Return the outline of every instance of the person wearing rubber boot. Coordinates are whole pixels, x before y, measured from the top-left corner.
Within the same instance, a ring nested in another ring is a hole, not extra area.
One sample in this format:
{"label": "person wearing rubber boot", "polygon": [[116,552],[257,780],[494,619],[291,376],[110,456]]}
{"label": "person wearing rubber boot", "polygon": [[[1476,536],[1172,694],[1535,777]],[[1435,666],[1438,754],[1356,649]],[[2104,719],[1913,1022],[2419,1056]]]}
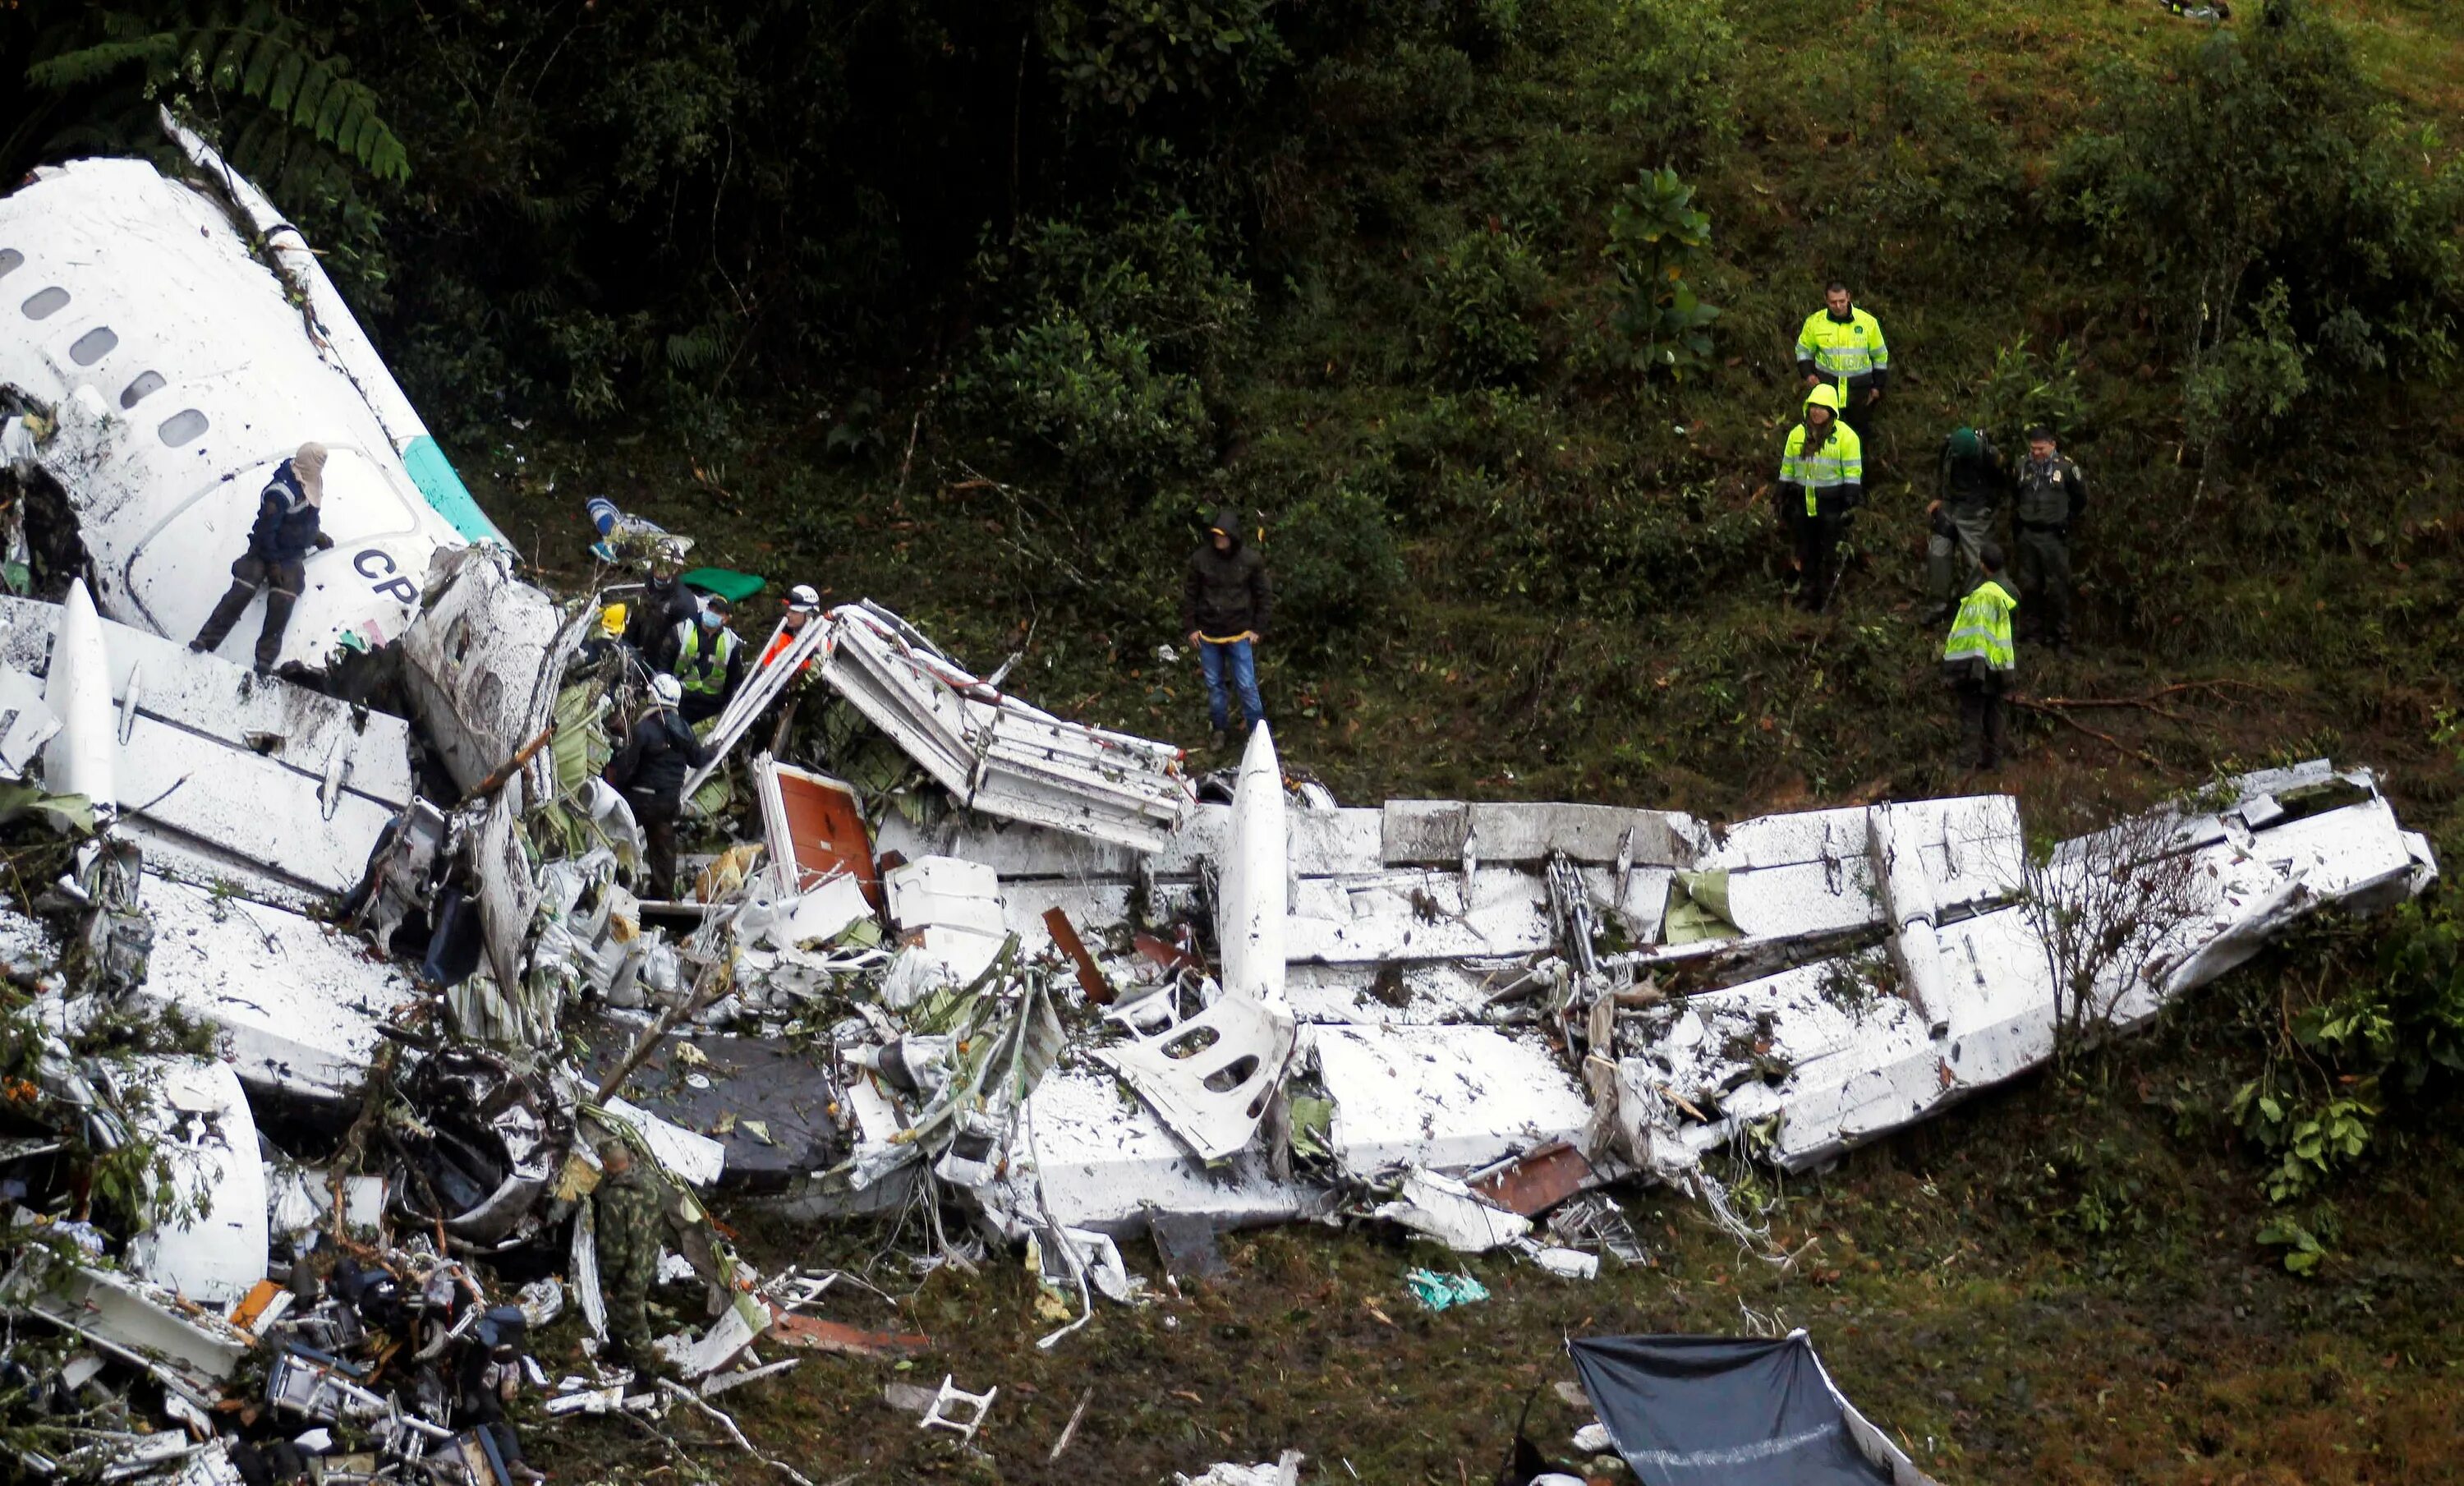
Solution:
{"label": "person wearing rubber boot", "polygon": [[2066,653],[2071,640],[2072,595],[2071,532],[2086,503],[2086,479],[2076,463],[2060,454],[2052,430],[2040,425],[2028,431],[2028,455],[2016,476],[2017,495],[2014,516],[2018,588],[2036,619],[2036,636]]}
{"label": "person wearing rubber boot", "polygon": [[1836,551],[1863,492],[1863,457],[1860,437],[1839,417],[1844,398],[1838,388],[1825,382],[1815,387],[1805,400],[1802,422],[1788,434],[1776,493],[1781,518],[1791,536],[1799,605],[1810,611],[1819,611],[1830,598]]}
{"label": "person wearing rubber boot", "polygon": [[1188,639],[1198,650],[1208,694],[1214,745],[1224,746],[1229,730],[1228,693],[1236,693],[1243,710],[1243,732],[1265,720],[1255,669],[1255,646],[1261,641],[1272,609],[1270,584],[1263,557],[1241,540],[1239,514],[1227,508],[1215,514],[1206,538],[1191,554],[1185,577],[1183,617]]}
{"label": "person wearing rubber boot", "polygon": [[1945,645],[1942,663],[1944,677],[1958,699],[1962,721],[1965,759],[1972,767],[1990,771],[1999,766],[2004,744],[2003,697],[2015,673],[2015,646],[2011,616],[2019,602],[2001,582],[2005,557],[1998,544],[1989,542],[1979,550],[1978,561],[1985,576],[1963,599]]}
{"label": "person wearing rubber boot", "polygon": [[267,590],[264,617],[254,653],[254,668],[259,676],[269,674],[276,663],[287,625],[305,585],[304,560],[313,552],[333,547],[333,539],[322,532],[319,524],[327,450],[320,444],[309,441],[279,465],[264,489],[247,551],[231,565],[232,583],[188,648],[195,653],[212,652],[221,645],[259,589]]}

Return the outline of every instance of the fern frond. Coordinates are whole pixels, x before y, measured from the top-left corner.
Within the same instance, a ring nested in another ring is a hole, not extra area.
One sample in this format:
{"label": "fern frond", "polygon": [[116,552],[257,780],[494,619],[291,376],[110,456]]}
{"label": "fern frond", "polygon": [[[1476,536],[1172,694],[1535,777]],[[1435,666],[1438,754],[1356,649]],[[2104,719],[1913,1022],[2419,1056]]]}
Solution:
{"label": "fern frond", "polygon": [[64,90],[78,87],[109,76],[137,61],[152,67],[167,65],[176,55],[178,36],[168,33],[157,33],[123,40],[107,41],[61,54],[32,64],[26,73],[30,84],[46,89]]}
{"label": "fern frond", "polygon": [[276,116],[286,115],[297,92],[306,62],[304,55],[295,49],[284,51],[262,98],[266,105]]}

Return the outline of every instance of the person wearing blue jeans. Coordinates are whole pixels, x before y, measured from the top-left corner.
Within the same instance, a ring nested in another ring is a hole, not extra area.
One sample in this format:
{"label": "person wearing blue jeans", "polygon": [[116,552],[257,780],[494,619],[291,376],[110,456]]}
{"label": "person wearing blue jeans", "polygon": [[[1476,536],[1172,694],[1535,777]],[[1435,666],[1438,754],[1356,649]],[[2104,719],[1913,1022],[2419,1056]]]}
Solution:
{"label": "person wearing blue jeans", "polygon": [[1208,691],[1212,727],[1219,740],[1227,733],[1227,685],[1236,692],[1243,709],[1244,730],[1264,720],[1263,702],[1258,690],[1252,640],[1245,638],[1224,641],[1212,641],[1201,638],[1199,642],[1199,657]]}
{"label": "person wearing blue jeans", "polygon": [[1230,728],[1227,686],[1237,694],[1243,709],[1243,732],[1265,720],[1256,677],[1255,646],[1263,637],[1271,609],[1270,586],[1263,557],[1242,541],[1238,514],[1228,509],[1217,512],[1205,540],[1191,554],[1184,588],[1184,623],[1190,642],[1197,647],[1208,692],[1215,744],[1223,745]]}

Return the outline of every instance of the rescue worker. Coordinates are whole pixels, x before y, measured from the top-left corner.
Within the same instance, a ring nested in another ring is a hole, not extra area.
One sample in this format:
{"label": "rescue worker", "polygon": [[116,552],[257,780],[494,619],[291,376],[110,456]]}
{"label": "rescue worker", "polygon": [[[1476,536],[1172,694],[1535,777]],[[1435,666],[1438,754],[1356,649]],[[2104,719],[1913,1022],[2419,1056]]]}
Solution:
{"label": "rescue worker", "polygon": [[1869,432],[1889,379],[1890,362],[1885,337],[1875,316],[1854,307],[1848,288],[1837,280],[1826,287],[1826,307],[1806,318],[1794,348],[1798,369],[1809,388],[1827,381],[1839,388],[1843,397],[1841,409],[1846,421],[1861,434]]}
{"label": "rescue worker", "polygon": [[1243,733],[1265,720],[1256,676],[1255,649],[1267,626],[1271,608],[1270,583],[1263,556],[1242,542],[1238,513],[1225,508],[1215,513],[1205,540],[1192,551],[1185,575],[1183,615],[1188,640],[1198,651],[1208,694],[1214,745],[1224,746],[1229,731],[1227,692],[1236,693],[1243,712]]}
{"label": "rescue worker", "polygon": [[333,547],[333,539],[321,531],[322,472],[328,459],[325,447],[313,441],[303,444],[278,466],[263,491],[247,551],[231,565],[232,583],[188,648],[194,652],[212,652],[222,644],[257,590],[268,589],[264,616],[254,654],[254,669],[259,676],[270,674],[278,656],[285,630],[305,584],[304,562],[310,552]]}
{"label": "rescue worker", "polygon": [[637,719],[625,743],[604,771],[607,782],[624,794],[644,832],[646,879],[640,895],[663,900],[673,895],[676,868],[676,828],[681,810],[683,785],[691,770],[707,765],[712,755],[680,717],[681,685],[673,676],[662,674],[650,679],[652,704]]}
{"label": "rescue worker", "polygon": [[[821,610],[820,595],[809,586],[800,584],[790,588],[787,607],[781,628],[759,658],[757,669],[764,669],[798,642],[804,629]],[[812,661],[808,656],[801,669],[809,670]]]}
{"label": "rescue worker", "polygon": [[671,559],[663,557],[653,561],[640,598],[631,608],[625,638],[653,670],[668,670],[672,662],[675,642],[681,632],[681,626],[696,617],[700,605],[692,588],[681,581],[678,565]]}
{"label": "rescue worker", "polygon": [[1925,508],[1932,523],[1927,548],[1927,591],[1935,606],[1932,622],[1941,623],[1951,617],[1960,588],[1967,587],[1977,573],[1976,553],[1993,536],[1997,499],[2010,480],[2001,456],[1983,429],[1961,427],[1947,436],[1938,460],[1936,498]]}
{"label": "rescue worker", "polygon": [[2018,588],[2033,615],[2040,611],[2036,634],[2061,650],[2069,648],[2072,612],[2072,574],[2069,545],[2071,525],[2082,512],[2087,495],[2086,482],[2077,464],[2059,453],[2053,430],[2040,424],[2028,430],[2028,456],[2017,473],[2014,519]]}
{"label": "rescue worker", "polygon": [[2018,602],[2001,581],[2005,556],[1997,543],[1988,541],[1979,548],[1978,561],[1984,576],[1962,601],[1942,654],[1944,677],[1959,699],[1965,755],[1977,768],[1989,770],[1998,767],[2004,741],[2002,697],[2015,671],[2015,649],[2011,615]]}
{"label": "rescue worker", "polygon": [[665,1228],[662,1197],[653,1180],[635,1164],[629,1146],[620,1138],[608,1140],[599,1150],[603,1175],[593,1193],[597,1262],[610,1342],[623,1364],[642,1375],[664,1371],[664,1363],[652,1344],[647,1299],[655,1278]]}
{"label": "rescue worker", "polygon": [[726,623],[731,609],[726,600],[714,594],[702,602],[695,619],[678,627],[670,669],[682,686],[682,715],[687,724],[696,724],[717,715],[742,683],[746,663],[746,650]]}
{"label": "rescue worker", "polygon": [[1844,535],[1851,512],[1862,501],[1863,468],[1861,443],[1857,432],[1838,416],[1843,398],[1838,387],[1823,382],[1815,387],[1804,403],[1803,420],[1787,437],[1776,493],[1782,518],[1792,537],[1799,604],[1810,611],[1818,611],[1826,604],[1834,578],[1832,568],[1837,546]]}

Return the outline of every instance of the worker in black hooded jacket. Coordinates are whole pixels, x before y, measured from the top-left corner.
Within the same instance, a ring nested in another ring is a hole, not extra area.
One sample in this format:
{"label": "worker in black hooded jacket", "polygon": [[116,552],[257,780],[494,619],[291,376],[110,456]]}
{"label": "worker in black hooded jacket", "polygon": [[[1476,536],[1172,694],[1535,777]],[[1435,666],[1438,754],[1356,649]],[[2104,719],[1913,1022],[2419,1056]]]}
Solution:
{"label": "worker in black hooded jacket", "polygon": [[679,716],[682,690],[674,676],[660,674],[650,680],[652,705],[638,718],[624,745],[604,771],[607,782],[623,793],[644,832],[646,881],[638,891],[641,897],[666,899],[675,887],[676,828],[681,811],[683,786],[691,770],[706,765],[713,756]]}
{"label": "worker in black hooded jacket", "polygon": [[1205,540],[1191,554],[1185,578],[1183,616],[1189,641],[1198,649],[1208,692],[1214,742],[1223,744],[1229,728],[1227,687],[1237,693],[1243,711],[1243,732],[1265,720],[1257,683],[1254,650],[1268,623],[1271,606],[1270,585],[1263,557],[1241,540],[1239,514],[1226,508],[1216,513]]}

